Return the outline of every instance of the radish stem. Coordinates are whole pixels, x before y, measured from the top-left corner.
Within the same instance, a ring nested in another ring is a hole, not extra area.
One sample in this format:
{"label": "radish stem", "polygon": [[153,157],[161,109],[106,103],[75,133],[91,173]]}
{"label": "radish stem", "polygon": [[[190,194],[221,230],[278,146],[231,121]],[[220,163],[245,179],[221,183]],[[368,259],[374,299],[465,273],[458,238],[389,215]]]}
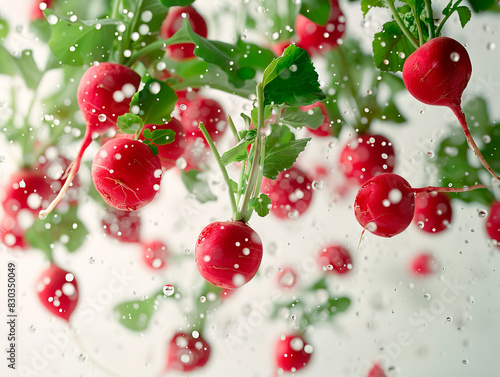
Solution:
{"label": "radish stem", "polygon": [[477,189],[490,188],[492,187],[485,185],[481,184],[477,184],[466,188],[438,187],[434,186],[430,186],[419,188],[413,188],[413,192],[416,194],[422,193],[441,192],[449,192],[458,193],[465,192]]}
{"label": "radish stem", "polygon": [[[427,13],[428,20],[429,39],[435,38],[436,34],[439,35],[439,34],[435,32],[433,11],[432,9],[432,5],[430,0],[424,0]],[[460,3],[461,0],[459,0]]]}
{"label": "radish stem", "polygon": [[398,25],[404,34],[416,49],[418,49],[419,45],[418,41],[410,32],[406,27],[398,12],[395,7],[394,2],[394,0],[388,0],[387,2],[395,20]]}

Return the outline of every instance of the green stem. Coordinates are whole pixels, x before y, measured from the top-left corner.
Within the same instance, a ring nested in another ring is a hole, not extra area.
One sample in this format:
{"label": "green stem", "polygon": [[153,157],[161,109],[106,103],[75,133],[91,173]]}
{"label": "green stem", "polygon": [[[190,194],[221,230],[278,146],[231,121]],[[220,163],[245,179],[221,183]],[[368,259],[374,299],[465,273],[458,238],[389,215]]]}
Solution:
{"label": "green stem", "polygon": [[129,67],[133,65],[139,58],[152,52],[159,49],[163,49],[168,45],[169,45],[168,39],[161,39],[156,41],[149,44],[143,48],[133,53],[127,60],[124,64],[125,65]]}
{"label": "green stem", "polygon": [[[261,142],[260,151],[259,168],[257,177],[254,189],[252,196],[256,198],[259,194],[263,176],[263,169],[265,157],[265,147],[264,136],[261,136],[262,141]],[[248,222],[253,212],[253,208],[247,212],[247,213],[244,219],[243,220],[244,222]]]}
{"label": "green stem", "polygon": [[420,46],[424,44],[424,39],[422,30],[420,20],[416,12],[415,8],[412,9],[412,10],[417,27],[419,39],[419,44]]}
{"label": "green stem", "polygon": [[[435,35],[439,36],[444,25],[451,16],[455,11],[458,6],[462,1],[463,0],[458,0],[454,5],[448,14],[444,18],[440,23],[437,28],[435,32]],[[428,1],[430,0],[425,0]]]}
{"label": "green stem", "polygon": [[[435,34],[439,35],[435,29],[433,12],[432,7],[431,0],[424,0],[427,13],[428,20],[429,38],[430,39],[434,38],[437,35]],[[457,4],[458,4],[463,0],[459,0]]]}
{"label": "green stem", "polygon": [[387,2],[395,20],[398,25],[404,34],[409,40],[415,48],[419,48],[420,47],[418,41],[410,32],[404,24],[404,23],[395,7],[394,2],[394,0],[388,0]]}
{"label": "green stem", "polygon": [[127,60],[124,54],[125,49],[130,47],[131,35],[137,24],[141,7],[142,7],[143,0],[138,0],[136,8],[135,8],[133,17],[131,21],[126,29],[122,40],[118,49],[118,57],[120,64],[124,64]]}
{"label": "green stem", "polygon": [[228,116],[227,119],[228,125],[235,138],[237,142],[241,141],[241,139],[237,131],[234,123],[231,116]]}
{"label": "green stem", "polygon": [[118,16],[119,8],[121,1],[122,0],[114,0],[113,3],[113,5],[111,17],[112,19],[116,19]]}
{"label": "green stem", "polygon": [[228,187],[228,192],[233,213],[233,218],[236,218],[238,215],[238,211],[235,199],[235,195],[234,191],[232,187],[231,181],[224,165],[222,162],[220,155],[215,145],[206,128],[202,122],[200,122],[199,127],[205,138],[213,154],[220,169],[224,179]]}

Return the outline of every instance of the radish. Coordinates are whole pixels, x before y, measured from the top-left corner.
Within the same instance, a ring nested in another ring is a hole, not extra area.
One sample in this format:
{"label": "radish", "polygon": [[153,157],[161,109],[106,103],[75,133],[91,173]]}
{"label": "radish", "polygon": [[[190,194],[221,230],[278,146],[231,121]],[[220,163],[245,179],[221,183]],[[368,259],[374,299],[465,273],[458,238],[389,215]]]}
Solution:
{"label": "radish", "polygon": [[426,276],[435,273],[438,269],[437,263],[435,259],[432,254],[428,253],[420,253],[413,258],[410,265],[410,269],[413,274],[420,276]]}
{"label": "radish", "polygon": [[413,221],[419,228],[428,233],[438,233],[444,231],[449,227],[452,217],[452,209],[449,196],[444,193],[434,192],[429,193],[422,193],[417,195],[415,201],[415,213]]}
{"label": "radish", "polygon": [[41,20],[45,20],[45,17],[42,11],[48,8],[52,5],[53,0],[31,0],[30,19],[30,21]]}
{"label": "radish", "polygon": [[75,276],[71,273],[52,263],[39,277],[36,284],[36,290],[39,298],[44,307],[53,314],[69,322],[69,320],[78,303],[78,285]]}
{"label": "radish", "polygon": [[457,41],[448,37],[438,37],[431,39],[420,47],[406,59],[402,71],[404,83],[409,92],[418,100],[429,105],[447,106],[454,112],[458,119],[469,144],[485,167],[495,179],[500,180],[498,176],[484,159],[470,133],[461,105],[462,94],[468,83],[472,73],[472,65],[466,49]]}
{"label": "radish", "polygon": [[160,159],[152,153],[151,149],[140,141],[123,138],[117,138],[109,141],[100,148],[95,157],[92,166],[92,179],[97,190],[108,205],[120,210],[134,211],[143,207],[152,201],[158,192],[160,185],[162,172]]}
{"label": "radish", "polygon": [[79,151],[69,172],[66,180],[58,195],[50,204],[47,209],[40,211],[40,217],[44,218],[54,209],[64,196],[78,172],[83,154],[92,141],[93,133],[101,134],[110,128],[116,127],[117,117],[129,112],[130,103],[140,84],[141,78],[135,71],[123,65],[105,62],[93,65],[83,74],[77,89],[77,101],[86,123],[86,131]]}
{"label": "radish", "polygon": [[4,245],[5,245],[9,248],[24,250],[28,247],[24,238],[26,231],[21,225],[18,220],[18,216],[13,216],[5,214],[0,223],[0,239]]}
{"label": "radish", "polygon": [[305,367],[309,362],[314,348],[309,343],[308,345],[302,336],[290,334],[292,335],[281,335],[275,345],[274,354],[275,352],[275,362],[278,369],[278,374],[281,372],[290,372],[294,373],[299,370]]}
{"label": "radish", "polygon": [[301,106],[299,110],[306,111],[319,107],[321,112],[324,117],[324,120],[320,127],[316,129],[311,129],[306,127],[309,132],[319,137],[332,137],[332,123],[328,115],[325,105],[321,101],[313,104],[305,106]]}
{"label": "radish", "polygon": [[165,268],[168,256],[169,255],[167,247],[165,243],[158,240],[154,240],[141,245],[143,261],[145,262],[145,264],[153,269],[157,270]]}
{"label": "radish", "polygon": [[[184,129],[180,121],[174,118],[172,118],[168,123],[159,125],[147,124],[144,128],[152,131],[157,130],[173,130],[175,133],[175,137],[173,142],[167,144],[161,145],[152,144],[156,145],[158,149],[158,156],[160,159],[162,167],[167,170],[175,166],[177,160],[181,157],[185,150],[186,146],[186,142],[184,133]],[[144,140],[142,133],[138,140]]]}
{"label": "radish", "polygon": [[331,0],[331,11],[327,22],[325,26],[321,26],[308,19],[308,18],[300,14],[297,16],[295,26],[296,34],[298,38],[297,46],[308,51],[310,55],[322,54],[335,48],[339,45],[339,40],[343,37],[345,30],[345,18],[340,8],[337,0]]}
{"label": "radish", "polygon": [[487,233],[495,245],[500,247],[500,202],[496,202],[491,205],[489,210],[489,214],[486,220],[486,229]]}
{"label": "radish", "polygon": [[277,282],[279,286],[280,287],[284,289],[289,289],[295,286],[297,282],[298,277],[296,272],[294,268],[290,267],[279,268],[277,275]]}
{"label": "radish", "polygon": [[136,243],[140,242],[141,222],[141,218],[137,212],[125,211],[119,210],[110,206],[106,208],[106,213],[101,221],[104,232],[107,235],[122,242],[129,243]]}
{"label": "radish", "polygon": [[287,219],[296,218],[306,212],[310,205],[313,197],[313,193],[312,182],[306,174],[296,166],[293,166],[289,169],[279,173],[276,179],[272,180],[265,178],[262,181],[262,192],[267,194],[271,198],[272,205],[270,212],[277,217],[281,219]]}
{"label": "radish", "polygon": [[195,248],[195,259],[197,267],[200,273],[207,281],[216,286],[228,289],[234,289],[240,287],[250,281],[255,275],[261,263],[263,251],[262,241],[256,232],[244,222],[240,221],[218,221],[210,224],[205,227],[200,234],[197,240]]}
{"label": "radish", "polygon": [[342,246],[333,244],[322,248],[318,254],[317,259],[323,271],[330,271],[339,274],[343,274],[349,272],[352,268],[352,261],[351,256],[348,250]]}
{"label": "radish", "polygon": [[386,377],[386,374],[378,363],[375,363],[370,370],[367,376],[368,377]]}
{"label": "radish", "polygon": [[382,135],[370,134],[363,134],[349,140],[341,151],[339,162],[340,169],[349,180],[357,185],[361,185],[378,174],[383,173],[393,173],[395,162],[395,153],[391,142]]}
{"label": "radish", "polygon": [[[170,7],[167,16],[163,22],[160,29],[160,36],[165,39],[172,37],[182,26],[184,18],[188,20],[193,31],[197,34],[205,38],[207,37],[208,33],[206,22],[202,16],[191,6],[184,7]],[[180,43],[180,44],[167,45],[167,50],[171,59],[181,61],[195,57],[194,52],[195,45],[192,43]]]}
{"label": "radish", "polygon": [[191,334],[180,332],[176,332],[170,341],[167,356],[167,361],[166,370],[178,370],[184,372],[190,372],[205,366],[209,359],[211,350],[210,346],[201,336],[196,333],[196,337]]}

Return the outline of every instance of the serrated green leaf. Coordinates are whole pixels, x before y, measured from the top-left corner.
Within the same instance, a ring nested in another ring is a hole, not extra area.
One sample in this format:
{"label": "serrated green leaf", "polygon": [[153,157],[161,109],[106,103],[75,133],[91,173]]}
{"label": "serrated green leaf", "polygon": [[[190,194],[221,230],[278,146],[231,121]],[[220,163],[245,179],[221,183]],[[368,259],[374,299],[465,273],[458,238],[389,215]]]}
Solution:
{"label": "serrated green leaf", "polygon": [[120,130],[127,134],[134,134],[139,131],[142,127],[144,123],[143,124],[142,118],[137,115],[131,113],[127,113],[122,115],[117,118],[117,125]]}
{"label": "serrated green leaf", "polygon": [[248,159],[247,148],[250,143],[251,142],[247,140],[243,139],[233,147],[227,151],[221,156],[221,160],[224,165],[227,165],[231,163],[236,162],[243,161]]}
{"label": "serrated green leaf", "polygon": [[56,15],[48,9],[43,12],[48,17],[57,17],[57,22],[51,25],[51,37],[48,43],[53,54],[64,64],[81,66],[96,61],[107,61],[109,57],[115,38],[114,34],[119,23],[117,20],[107,19],[102,19],[91,21],[77,21],[73,22],[66,18]]}
{"label": "serrated green leaf", "polygon": [[278,105],[297,106],[308,105],[325,99],[325,94],[321,91],[318,80],[319,78],[312,62],[306,50],[304,50],[294,45],[290,45],[285,50],[281,56],[273,60],[273,61],[264,72],[262,83],[264,94],[264,101],[265,105],[273,104]]}
{"label": "serrated green leaf", "polygon": [[416,50],[415,48],[403,33],[395,21],[391,21],[383,24],[383,30],[375,34],[374,39],[372,44],[373,48],[373,57],[376,67],[383,71],[400,72],[407,57]]}
{"label": "serrated green leaf", "polygon": [[264,71],[265,69],[271,62],[275,57],[274,53],[270,50],[258,45],[246,42],[238,38],[237,46],[241,51],[242,53],[238,61],[238,67],[248,67],[255,71],[256,70]]}
{"label": "serrated green leaf", "polygon": [[157,145],[166,145],[171,143],[175,140],[176,134],[174,130],[170,129],[157,129],[159,130],[154,130],[152,133],[152,142]]}
{"label": "serrated green leaf", "polygon": [[152,297],[145,300],[132,300],[123,302],[115,306],[113,310],[117,316],[119,323],[130,330],[139,332],[147,329],[150,321],[155,311],[157,297]]}
{"label": "serrated green leaf", "polygon": [[387,8],[388,6],[385,0],[361,0],[361,9],[364,17],[370,9],[377,7],[383,8]]}
{"label": "serrated green leaf", "polygon": [[473,10],[473,11],[477,13],[486,11],[493,12],[500,12],[500,5],[497,0],[469,0],[469,4],[470,4]]}
{"label": "serrated green leaf", "polygon": [[301,14],[318,25],[325,26],[328,21],[330,15],[331,9],[331,0],[302,0],[300,11],[300,15]]}
{"label": "serrated green leaf", "polygon": [[466,24],[470,21],[472,15],[470,9],[466,6],[460,6],[456,8],[462,28],[464,28]]}
{"label": "serrated green leaf", "polygon": [[323,124],[324,120],[324,116],[322,113],[320,108],[318,107],[305,111],[300,110],[299,107],[288,107],[283,110],[281,119],[282,123],[284,123],[290,126],[297,128],[303,127],[307,127],[314,130],[318,128]]}
{"label": "serrated green leaf", "polygon": [[208,183],[200,177],[200,171],[192,169],[186,172],[181,170],[181,178],[186,188],[190,193],[194,194],[196,198],[199,202],[204,203],[210,201],[214,201],[218,199],[210,190]]}
{"label": "serrated green leaf", "polygon": [[254,198],[250,199],[249,204],[249,209],[253,209],[260,217],[264,217],[269,214],[270,208],[272,205],[271,199],[265,194],[261,193],[258,198]]}
{"label": "serrated green leaf", "polygon": [[162,124],[171,120],[171,114],[174,109],[178,98],[174,90],[164,82],[153,78],[149,76],[144,76],[142,79],[144,85],[143,89],[136,93],[134,95],[131,101],[130,108],[134,114],[140,116],[144,124]]}
{"label": "serrated green leaf", "polygon": [[[258,109],[257,107],[253,107],[251,111],[251,121],[254,126],[257,126],[258,122]],[[266,105],[264,109],[264,120],[266,120],[270,118],[272,114],[273,108],[271,105]]]}

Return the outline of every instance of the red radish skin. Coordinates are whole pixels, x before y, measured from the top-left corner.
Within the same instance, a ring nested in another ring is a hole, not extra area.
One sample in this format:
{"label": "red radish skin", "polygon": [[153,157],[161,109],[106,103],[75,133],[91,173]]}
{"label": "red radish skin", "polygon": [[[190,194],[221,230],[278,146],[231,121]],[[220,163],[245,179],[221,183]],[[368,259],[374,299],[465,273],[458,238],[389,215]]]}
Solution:
{"label": "red radish skin", "polygon": [[278,286],[283,289],[288,289],[292,288],[296,285],[298,278],[298,276],[294,268],[290,267],[279,268],[276,278]]}
{"label": "red radish skin", "polygon": [[278,375],[281,372],[291,372],[293,373],[305,367],[310,361],[313,350],[312,346],[305,341],[303,337],[291,334],[289,335],[282,335],[275,344],[275,362],[278,369]]}
{"label": "red radish skin", "polygon": [[491,205],[486,221],[486,230],[488,235],[493,242],[496,246],[500,247],[500,202],[496,202]]}
{"label": "red radish skin", "polygon": [[101,134],[110,128],[116,127],[117,117],[129,112],[130,103],[133,96],[139,88],[141,77],[133,70],[120,64],[103,62],[93,65],[82,76],[77,89],[77,100],[79,108],[86,122],[86,131],[80,149],[68,174],[66,181],[56,197],[45,210],[39,212],[40,217],[44,218],[54,209],[64,196],[78,172],[83,154],[90,144],[94,133]]}
{"label": "red radish skin", "polygon": [[0,223],[0,239],[5,246],[12,249],[21,250],[25,250],[28,246],[25,241],[24,237],[26,230],[19,224],[17,216],[12,216],[5,214]]}
{"label": "red radish skin", "polygon": [[378,174],[385,173],[392,173],[395,165],[395,152],[391,142],[382,135],[372,134],[363,134],[349,140],[341,151],[339,162],[340,169],[344,174],[348,180],[356,185],[361,185]]}
{"label": "red radish skin", "polygon": [[304,214],[310,206],[313,196],[312,182],[304,171],[293,165],[291,168],[278,174],[275,180],[264,178],[262,182],[262,192],[266,194],[270,197],[272,204],[270,211],[275,216],[280,219],[289,219],[296,218]]}
{"label": "red radish skin", "polygon": [[121,242],[128,243],[140,243],[141,227],[141,218],[138,212],[124,211],[116,209],[110,206],[106,208],[106,213],[101,222],[104,234]]}
{"label": "red radish skin", "polygon": [[152,201],[159,191],[162,172],[160,159],[152,153],[151,149],[140,141],[123,138],[117,138],[109,141],[100,148],[95,157],[92,166],[92,177],[95,187],[108,205],[120,210],[134,211],[143,207]]}
{"label": "red radish skin", "polygon": [[184,372],[190,372],[205,366],[209,360],[211,350],[210,346],[201,336],[193,337],[193,335],[188,333],[176,332],[170,341],[167,353],[167,361],[166,370],[176,370]]}
{"label": "red radish skin", "polygon": [[377,363],[375,363],[368,373],[367,377],[386,377],[386,375],[381,366]]}
{"label": "red radish skin", "polygon": [[[186,146],[184,127],[182,126],[181,122],[174,118],[172,118],[168,123],[159,125],[148,124],[144,127],[152,131],[157,130],[165,130],[169,129],[174,131],[175,133],[174,141],[170,143],[162,145],[157,145],[158,151],[158,156],[160,159],[162,167],[167,170],[175,166],[177,161],[184,153]],[[143,141],[145,136],[141,135],[138,140]]]}
{"label": "red radish skin", "polygon": [[318,137],[332,137],[332,125],[325,106],[322,102],[317,102],[317,103],[305,106],[301,106],[299,110],[306,111],[311,110],[319,106],[321,112],[324,117],[324,120],[320,127],[316,129],[312,129],[307,127],[308,132]]}
{"label": "red radish skin", "polygon": [[[207,25],[203,17],[191,6],[185,7],[171,7],[167,15],[160,28],[160,36],[165,39],[172,37],[182,26],[184,18],[188,20],[194,32],[202,37],[206,38],[208,34]],[[194,43],[182,43],[180,44],[167,45],[167,50],[171,59],[179,61],[190,59],[195,57],[194,52]]]}
{"label": "red radish skin", "polygon": [[199,271],[203,278],[212,284],[219,287],[227,289],[235,289],[247,283],[254,277],[258,270],[261,263],[263,251],[262,241],[256,232],[249,226],[245,223],[240,221],[218,221],[210,224],[205,227],[200,234],[197,240],[195,248],[195,260]]}
{"label": "red radish skin", "polygon": [[415,214],[413,220],[414,224],[416,224],[419,229],[428,233],[439,233],[449,228],[452,218],[452,210],[450,198],[446,193],[432,192],[430,193],[421,193],[416,196],[415,203]]}
{"label": "red radish skin", "polygon": [[470,133],[461,105],[462,95],[472,75],[472,65],[467,50],[457,41],[448,37],[437,37],[430,40],[421,46],[406,59],[402,72],[404,83],[409,92],[418,100],[429,105],[447,106],[455,113],[470,145],[485,168],[498,180],[500,179],[484,159]]}
{"label": "red radish skin", "polygon": [[436,272],[438,268],[437,263],[435,259],[432,254],[428,253],[420,253],[413,258],[410,264],[410,269],[412,273],[418,276],[422,277],[430,275]]}
{"label": "red radish skin", "polygon": [[320,250],[317,257],[318,262],[323,271],[328,272],[339,274],[344,274],[352,270],[352,261],[351,256],[348,250],[342,246],[338,245],[328,245]]}
{"label": "red radish skin", "polygon": [[376,235],[389,238],[394,236],[404,231],[411,222],[414,214],[415,204],[415,194],[409,183],[403,178],[398,175],[391,173],[386,173],[377,176],[371,179],[361,186],[356,196],[354,206],[354,211],[356,218],[363,228]]}
{"label": "red radish skin", "polygon": [[298,38],[297,46],[306,50],[307,50],[310,55],[320,55],[335,48],[339,45],[339,40],[343,37],[345,30],[345,18],[340,8],[337,0],[331,0],[331,11],[327,22],[325,26],[321,26],[308,19],[308,18],[300,14],[297,16],[295,26],[296,34]]}
{"label": "red radish skin", "polygon": [[76,279],[73,274],[63,269],[52,263],[39,277],[36,284],[36,290],[41,303],[47,310],[56,316],[68,321],[77,306],[79,293],[78,292],[78,285]]}
{"label": "red radish skin", "polygon": [[145,243],[141,246],[142,252],[142,258],[145,264],[149,267],[155,270],[159,270],[165,268],[167,263],[168,255],[169,255],[167,245],[163,242],[158,240],[155,240]]}
{"label": "red radish skin", "polygon": [[30,14],[30,19],[31,21],[40,20],[45,20],[45,17],[43,13],[43,10],[48,8],[52,5],[53,1],[54,0],[32,0]]}

